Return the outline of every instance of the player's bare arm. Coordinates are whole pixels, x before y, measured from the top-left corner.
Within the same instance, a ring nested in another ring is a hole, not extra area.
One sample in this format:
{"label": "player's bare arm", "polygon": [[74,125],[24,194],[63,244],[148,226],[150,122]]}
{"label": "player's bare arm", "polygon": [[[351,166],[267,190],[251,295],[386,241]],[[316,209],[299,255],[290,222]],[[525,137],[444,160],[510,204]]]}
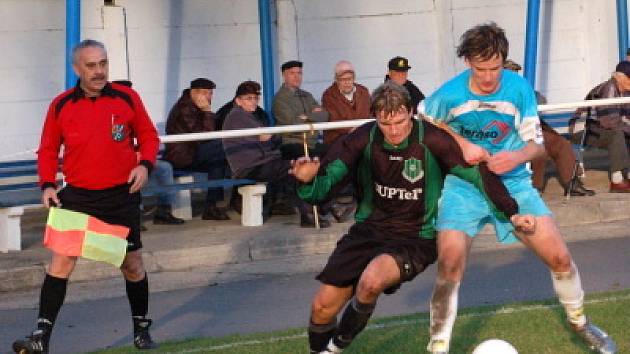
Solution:
{"label": "player's bare arm", "polygon": [[436,122],[429,119],[425,119],[441,129],[445,131],[455,139],[463,153],[463,156],[466,162],[471,165],[476,165],[484,161],[487,161],[490,156],[487,150],[480,146],[472,143],[455,132],[444,122]]}
{"label": "player's bare arm", "polygon": [[500,175],[504,174],[512,170],[521,164],[532,160],[537,157],[541,156],[545,153],[543,145],[530,141],[529,141],[525,147],[516,151],[502,151],[488,157],[488,168],[493,172]]}

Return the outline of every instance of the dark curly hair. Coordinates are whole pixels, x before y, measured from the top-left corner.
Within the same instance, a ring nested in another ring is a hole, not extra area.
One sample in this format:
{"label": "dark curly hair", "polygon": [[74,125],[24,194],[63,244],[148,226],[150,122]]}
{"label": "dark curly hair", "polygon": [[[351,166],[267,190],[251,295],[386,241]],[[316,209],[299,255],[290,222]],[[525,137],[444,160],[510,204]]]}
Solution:
{"label": "dark curly hair", "polygon": [[505,35],[505,31],[494,22],[478,25],[468,30],[461,36],[459,45],[457,48],[457,53],[458,57],[468,59],[476,59],[487,60],[492,58],[497,55],[501,55],[502,61],[507,59],[509,48],[509,43]]}

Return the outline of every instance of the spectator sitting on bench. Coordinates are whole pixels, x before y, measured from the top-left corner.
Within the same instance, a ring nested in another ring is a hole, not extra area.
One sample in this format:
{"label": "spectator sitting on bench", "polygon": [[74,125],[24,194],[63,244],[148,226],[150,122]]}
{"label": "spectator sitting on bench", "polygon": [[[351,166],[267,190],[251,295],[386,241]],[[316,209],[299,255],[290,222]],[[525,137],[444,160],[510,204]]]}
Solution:
{"label": "spectator sitting on bench", "polygon": [[[335,65],[334,72],[334,81],[324,92],[322,96],[322,103],[323,107],[329,114],[329,121],[339,121],[370,118],[370,93],[366,87],[355,82],[355,73],[354,68],[351,62],[345,60],[341,60]],[[350,182],[341,188],[331,207],[332,214],[338,222],[345,222],[352,218],[356,208],[356,204],[353,197],[354,189]],[[324,143],[328,149],[337,141],[356,129],[352,128],[324,130]]]}
{"label": "spectator sitting on bench", "polygon": [[[216,113],[216,118],[217,126],[218,130],[223,130],[223,125],[227,116],[230,112],[236,105],[235,98],[228,102],[223,105]],[[269,115],[268,116],[267,112],[257,105],[256,109],[253,113],[259,121],[263,123],[264,126],[272,126]]]}
{"label": "spectator sitting on bench", "polygon": [[[277,126],[302,124],[312,122],[323,122],[328,121],[328,112],[325,112],[310,92],[301,89],[303,75],[302,74],[302,62],[293,60],[284,63],[281,67],[283,83],[273,99],[272,109],[275,117]],[[284,158],[288,160],[296,159],[305,155],[303,140],[303,133],[299,132],[283,134],[281,150]],[[318,143],[318,138],[316,134],[308,134],[307,143],[309,150],[310,156],[322,156],[325,152],[325,148],[322,144]]]}
{"label": "spectator sitting on bench", "polygon": [[[591,114],[593,110],[589,107],[580,108],[576,111],[569,130],[573,133],[572,140],[578,144],[582,139],[582,134],[587,134],[584,138],[584,145],[607,149],[610,162],[610,192],[621,193],[630,193],[630,120],[630,104],[620,104],[594,107],[595,116]],[[620,61],[610,79],[594,87],[586,96],[586,100],[622,97],[630,96],[630,61]],[[578,118],[586,116],[585,129],[578,134],[575,129],[575,124]]]}
{"label": "spectator sitting on bench", "polygon": [[[570,196],[590,196],[595,195],[595,191],[585,188],[581,180],[577,176],[582,175],[582,171],[577,171],[573,185],[571,181],[576,163],[576,157],[570,142],[559,134],[541,118],[540,120],[544,141],[545,155],[537,158],[531,161],[532,175],[532,185],[541,192],[544,190],[545,182],[545,172],[547,160],[550,157],[556,165],[558,176],[558,180],[566,192],[571,186]],[[521,66],[517,63],[509,59],[504,62],[504,68],[516,72],[521,71]],[[544,96],[535,90],[537,105],[547,104],[547,100]]]}
{"label": "spectator sitting on bench", "polygon": [[[157,187],[156,197],[157,195],[157,208],[153,216],[153,224],[174,225],[179,225],[184,223],[185,221],[172,215],[172,207],[171,207],[175,200],[175,196],[176,192],[173,190],[161,190]],[[172,165],[167,161],[158,159],[146,185],[152,187],[159,186],[166,186],[174,184]]]}
{"label": "spectator sitting on bench", "polygon": [[[300,211],[302,227],[314,227],[314,221],[308,204],[298,199],[295,190],[295,179],[288,174],[290,167],[289,161],[283,159],[280,149],[281,140],[279,136],[268,134],[263,135],[223,139],[223,143],[229,164],[233,172],[233,178],[245,178],[267,183],[267,198],[273,200],[275,192],[286,186],[291,186],[290,194],[294,204]],[[253,81],[245,81],[238,86],[234,100],[235,105],[226,118],[224,124],[225,130],[231,130],[251,128],[259,128],[267,126],[266,121],[262,121],[255,113],[260,96],[260,85]],[[324,220],[320,220],[320,227],[326,227],[331,224]],[[276,212],[272,209],[271,214]]]}
{"label": "spectator sitting on bench", "polygon": [[[211,102],[213,90],[216,86],[210,79],[199,78],[192,81],[189,89],[185,89],[182,94],[169,113],[166,125],[166,131],[167,135],[216,131],[215,115],[211,110]],[[217,180],[226,178],[226,166],[225,156],[220,139],[204,141],[184,142],[166,144],[164,159],[170,162],[174,168],[207,173],[208,180]],[[225,212],[217,207],[216,202],[223,200],[223,188],[208,188],[207,192],[205,209],[202,216],[202,220],[228,220],[229,218]]]}

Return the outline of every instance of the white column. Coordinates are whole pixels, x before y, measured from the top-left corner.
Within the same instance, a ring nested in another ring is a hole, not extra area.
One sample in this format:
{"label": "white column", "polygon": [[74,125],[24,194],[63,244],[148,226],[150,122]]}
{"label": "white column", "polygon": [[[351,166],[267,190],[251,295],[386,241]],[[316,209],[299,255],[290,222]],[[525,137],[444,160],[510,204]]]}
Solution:
{"label": "white column", "polygon": [[110,81],[119,80],[129,80],[128,53],[127,42],[126,12],[124,7],[120,6],[103,6],[102,9],[104,37],[104,43],[108,52],[109,68],[109,77]]}

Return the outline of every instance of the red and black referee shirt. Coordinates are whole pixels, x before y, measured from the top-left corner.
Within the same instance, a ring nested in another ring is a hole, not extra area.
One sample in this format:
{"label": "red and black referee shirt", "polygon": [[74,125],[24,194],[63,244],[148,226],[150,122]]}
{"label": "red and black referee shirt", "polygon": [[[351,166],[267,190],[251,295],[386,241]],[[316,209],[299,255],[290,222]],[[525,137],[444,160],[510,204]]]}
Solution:
{"label": "red and black referee shirt", "polygon": [[[86,97],[84,92],[78,84],[56,97],[49,106],[43,129],[38,155],[38,166],[39,182],[41,187],[54,186],[60,149],[63,144],[63,165],[62,169],[66,182],[73,186],[93,190],[104,189],[126,183],[132,169],[140,163],[146,166],[150,171],[155,162],[159,146],[159,136],[138,94],[131,88],[115,83],[109,83],[104,87],[100,96],[95,98]],[[139,161],[133,139],[137,139],[137,149],[140,155]]]}

